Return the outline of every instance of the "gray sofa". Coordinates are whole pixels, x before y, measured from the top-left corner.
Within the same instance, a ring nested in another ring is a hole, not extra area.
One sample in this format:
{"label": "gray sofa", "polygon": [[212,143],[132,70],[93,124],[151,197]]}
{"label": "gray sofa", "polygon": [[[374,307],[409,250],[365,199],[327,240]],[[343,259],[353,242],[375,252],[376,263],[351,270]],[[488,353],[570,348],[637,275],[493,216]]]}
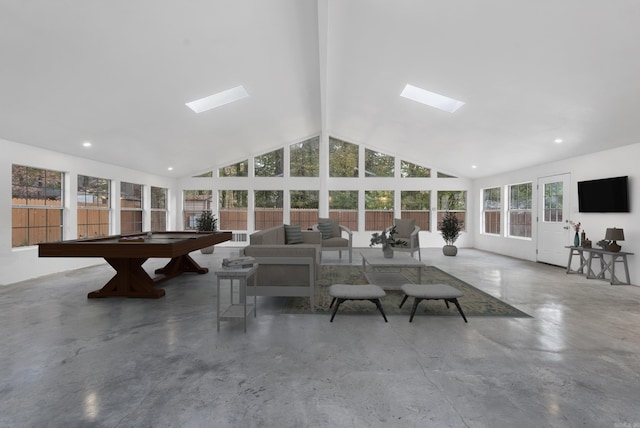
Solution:
{"label": "gray sofa", "polygon": [[[255,258],[259,265],[257,273],[257,288],[256,295],[261,296],[288,296],[309,297],[312,310],[314,306],[313,295],[315,283],[319,273],[321,250],[321,233],[316,231],[301,231],[303,243],[287,244],[284,225],[280,225],[259,231],[250,235],[249,245],[244,248],[244,254]],[[253,291],[252,287],[248,287],[247,293],[252,295]]]}

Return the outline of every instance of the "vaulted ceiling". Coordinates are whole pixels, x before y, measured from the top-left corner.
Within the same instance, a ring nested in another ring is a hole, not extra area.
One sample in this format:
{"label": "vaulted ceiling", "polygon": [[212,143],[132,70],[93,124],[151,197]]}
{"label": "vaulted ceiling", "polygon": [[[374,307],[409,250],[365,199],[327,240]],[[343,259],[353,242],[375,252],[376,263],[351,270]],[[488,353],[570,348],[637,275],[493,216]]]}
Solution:
{"label": "vaulted ceiling", "polygon": [[[601,150],[640,142],[640,3],[636,0],[477,1],[447,0],[176,0],[0,0],[0,138],[167,176],[186,176],[324,133],[464,177],[475,178]],[[407,83],[466,102],[456,113],[444,112],[398,96]],[[184,103],[243,84],[250,97],[197,115]],[[94,144],[88,150],[81,145],[87,140]]]}

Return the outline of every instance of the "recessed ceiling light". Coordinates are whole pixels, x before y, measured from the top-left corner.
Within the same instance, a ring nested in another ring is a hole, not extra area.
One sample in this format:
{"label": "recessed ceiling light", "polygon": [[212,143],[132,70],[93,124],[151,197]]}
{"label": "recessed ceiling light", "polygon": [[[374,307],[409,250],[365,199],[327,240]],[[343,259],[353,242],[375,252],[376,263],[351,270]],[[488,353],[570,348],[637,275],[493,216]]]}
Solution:
{"label": "recessed ceiling light", "polygon": [[244,98],[248,97],[248,94],[242,85],[196,100],[186,103],[186,105],[196,113],[200,113]]}
{"label": "recessed ceiling light", "polygon": [[88,142],[84,142],[83,145],[85,147],[91,147],[92,143],[87,141]]}
{"label": "recessed ceiling light", "polygon": [[400,95],[404,97],[420,103],[446,111],[452,113],[456,111],[466,103],[429,91],[407,84]]}
{"label": "recessed ceiling light", "polygon": [[560,138],[557,138],[553,141],[557,144],[559,144],[563,142],[564,141]]}
{"label": "recessed ceiling light", "polygon": [[477,165],[472,165],[471,167],[472,169],[476,169],[477,167]]}
{"label": "recessed ceiling light", "polygon": [[171,171],[173,170],[173,167],[168,167],[168,170]]}

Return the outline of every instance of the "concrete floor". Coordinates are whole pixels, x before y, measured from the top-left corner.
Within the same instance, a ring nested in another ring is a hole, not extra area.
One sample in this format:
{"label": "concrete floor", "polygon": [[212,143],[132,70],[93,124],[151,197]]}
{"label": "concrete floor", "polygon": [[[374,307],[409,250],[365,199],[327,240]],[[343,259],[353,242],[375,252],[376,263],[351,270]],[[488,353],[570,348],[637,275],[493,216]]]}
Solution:
{"label": "concrete floor", "polygon": [[[184,275],[164,284],[166,297],[156,300],[117,299],[87,300],[87,293],[102,286],[113,271],[106,265],[58,274],[0,288],[1,357],[0,427],[507,427],[589,427],[640,428],[640,286],[618,286],[565,273],[561,268],[528,262],[470,249],[461,249],[456,258],[443,257],[440,249],[425,249],[422,259],[529,313],[533,318],[470,317],[467,325],[458,317],[417,317],[411,325],[404,316],[391,316],[386,324],[379,315],[340,315],[330,324],[328,315],[282,315],[282,299],[259,298],[258,317],[249,321],[247,334],[242,333],[242,321],[225,321],[215,333],[215,275]],[[217,248],[213,255],[193,254],[202,265],[215,268],[223,257],[237,254],[237,249]],[[325,254],[326,263],[339,262],[336,252]],[[164,263],[156,259],[144,265],[150,270]]]}

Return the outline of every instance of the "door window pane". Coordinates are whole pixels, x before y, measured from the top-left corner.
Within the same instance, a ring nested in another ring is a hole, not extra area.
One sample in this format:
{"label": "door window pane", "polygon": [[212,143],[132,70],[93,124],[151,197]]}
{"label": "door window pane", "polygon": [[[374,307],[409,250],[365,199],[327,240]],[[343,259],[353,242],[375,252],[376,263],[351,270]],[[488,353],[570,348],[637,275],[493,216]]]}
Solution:
{"label": "door window pane", "polygon": [[547,222],[563,223],[563,182],[556,182],[554,183],[546,183],[544,186],[544,221]]}

